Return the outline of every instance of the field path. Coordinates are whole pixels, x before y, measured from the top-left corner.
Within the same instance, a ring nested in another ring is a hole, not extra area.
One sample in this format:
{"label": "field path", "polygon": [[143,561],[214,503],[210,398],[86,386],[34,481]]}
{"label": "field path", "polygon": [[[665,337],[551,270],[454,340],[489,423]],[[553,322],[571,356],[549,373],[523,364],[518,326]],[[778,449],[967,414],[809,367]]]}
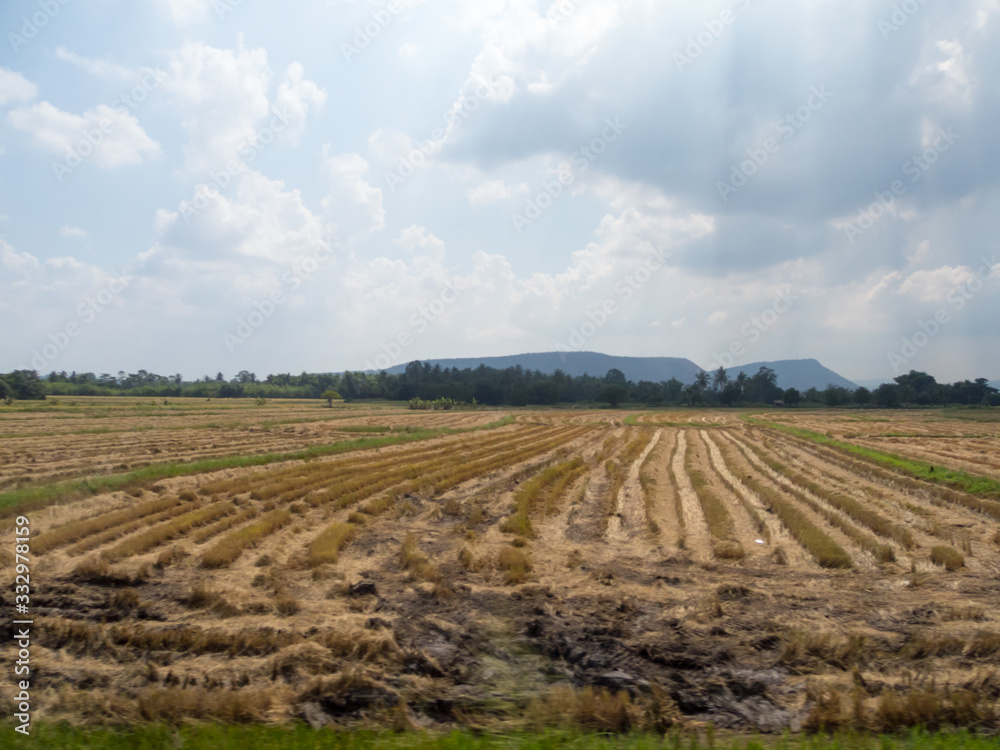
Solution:
{"label": "field path", "polygon": [[685,468],[687,449],[687,430],[678,431],[677,448],[673,460],[672,467],[681,503],[686,535],[686,543],[693,559],[699,562],[708,562],[713,558],[710,534],[697,496]]}
{"label": "field path", "polygon": [[661,428],[653,436],[640,455],[628,468],[626,479],[616,498],[616,513],[610,520],[607,531],[608,543],[614,546],[621,545],[648,531],[646,520],[644,497],[639,477],[640,467],[651,451],[655,448],[662,436]]}

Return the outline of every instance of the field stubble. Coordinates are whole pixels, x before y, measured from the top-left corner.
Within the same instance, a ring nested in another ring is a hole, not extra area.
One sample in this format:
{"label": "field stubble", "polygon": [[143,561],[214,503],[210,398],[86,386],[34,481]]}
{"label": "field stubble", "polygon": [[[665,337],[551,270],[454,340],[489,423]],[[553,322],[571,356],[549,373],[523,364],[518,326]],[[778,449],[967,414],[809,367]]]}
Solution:
{"label": "field stubble", "polygon": [[[866,728],[886,731],[912,725],[998,727],[1000,610],[995,593],[1000,557],[1000,523],[981,501],[768,428],[746,426],[729,414],[697,411],[638,415],[635,428],[612,423],[607,412],[526,412],[505,427],[271,466],[188,476],[32,513],[35,574],[44,578],[32,600],[38,622],[36,697],[40,718],[83,722],[212,720],[242,722],[304,720],[315,725],[452,726],[664,731],[703,721],[734,729]],[[387,417],[380,409],[351,412],[340,427],[361,426]],[[949,426],[975,432],[974,441],[997,440],[992,423]],[[823,429],[824,415],[795,415],[809,429]],[[923,429],[903,416],[894,430]]]}

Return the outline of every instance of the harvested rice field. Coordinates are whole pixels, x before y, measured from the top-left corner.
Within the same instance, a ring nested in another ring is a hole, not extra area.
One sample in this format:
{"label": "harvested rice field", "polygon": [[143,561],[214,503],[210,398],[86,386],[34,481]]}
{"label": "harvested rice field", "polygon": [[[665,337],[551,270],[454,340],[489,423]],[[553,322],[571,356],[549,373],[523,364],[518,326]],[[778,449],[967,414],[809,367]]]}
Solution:
{"label": "harvested rice field", "polygon": [[[30,525],[32,648],[36,720],[100,724],[203,720],[243,723],[305,722],[334,727],[667,730],[706,724],[741,731],[967,726],[996,729],[1000,705],[1000,415],[988,412],[709,411],[410,411],[389,405],[175,401],[83,398],[0,414],[0,555],[4,556],[3,605],[12,606],[16,518]],[[7,636],[1,657],[13,662],[16,648]],[[0,678],[4,697],[13,694],[9,669]]]}

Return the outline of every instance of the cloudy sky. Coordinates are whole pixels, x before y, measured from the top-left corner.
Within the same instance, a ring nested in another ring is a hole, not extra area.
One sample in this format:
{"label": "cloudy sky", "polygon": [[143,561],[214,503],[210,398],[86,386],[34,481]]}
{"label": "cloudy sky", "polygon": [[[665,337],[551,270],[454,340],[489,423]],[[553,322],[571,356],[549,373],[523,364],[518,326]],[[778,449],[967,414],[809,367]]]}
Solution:
{"label": "cloudy sky", "polygon": [[706,367],[812,356],[851,379],[886,378],[917,368],[945,380],[1000,375],[1000,142],[1000,0],[724,0],[720,2],[652,0],[295,0],[4,0],[0,19],[0,369],[181,372],[189,379],[213,373],[327,371],[393,365],[414,359],[576,349],[626,355],[687,357]]}

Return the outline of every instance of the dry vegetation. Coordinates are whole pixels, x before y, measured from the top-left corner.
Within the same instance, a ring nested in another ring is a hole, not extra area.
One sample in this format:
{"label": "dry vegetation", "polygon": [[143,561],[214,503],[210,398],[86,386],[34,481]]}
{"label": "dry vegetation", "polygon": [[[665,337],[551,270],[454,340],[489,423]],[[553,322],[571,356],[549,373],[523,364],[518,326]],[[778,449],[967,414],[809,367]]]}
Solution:
{"label": "dry vegetation", "polygon": [[[292,721],[338,725],[582,728],[604,732],[659,731],[703,723],[743,730],[968,726],[997,730],[1000,719],[1000,608],[995,592],[1000,566],[1000,500],[988,493],[973,494],[726,412],[643,413],[623,421],[621,411],[527,411],[488,429],[472,430],[502,417],[494,412],[403,414],[381,406],[333,410],[296,404],[263,407],[190,403],[164,414],[149,432],[122,405],[107,423],[151,450],[167,431],[183,442],[195,433],[225,449],[246,450],[228,435],[288,438],[289,450],[357,431],[416,436],[413,440],[359,445],[352,450],[158,479],[94,496],[70,495],[30,513],[37,716],[83,722]],[[877,449],[891,443],[893,452],[991,477],[1000,453],[1000,421],[954,419],[950,414],[815,413],[787,411],[765,418]],[[69,460],[85,425],[64,425],[52,415],[0,416],[5,442],[0,477],[24,476],[26,440],[45,445],[42,477],[102,471],[108,461]],[[204,440],[175,445],[174,461],[204,456]],[[459,433],[404,433],[421,426],[467,430]],[[13,548],[9,525],[0,536],[0,550]],[[8,638],[0,658],[14,654]]]}

